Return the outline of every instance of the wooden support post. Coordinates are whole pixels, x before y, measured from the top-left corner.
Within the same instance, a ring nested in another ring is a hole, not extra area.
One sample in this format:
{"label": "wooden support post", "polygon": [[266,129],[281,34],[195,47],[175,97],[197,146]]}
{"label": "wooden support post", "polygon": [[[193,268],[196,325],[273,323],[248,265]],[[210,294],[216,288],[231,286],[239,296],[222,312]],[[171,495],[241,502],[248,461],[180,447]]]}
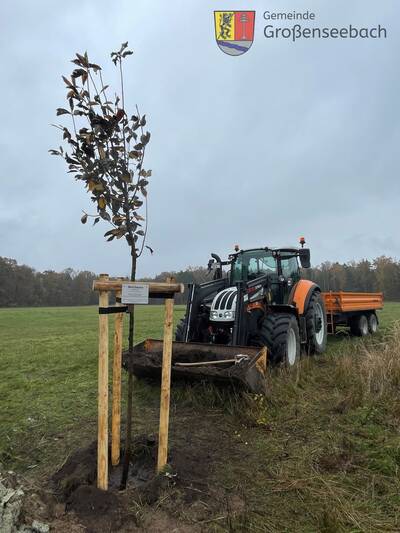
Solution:
{"label": "wooden support post", "polygon": [[[108,487],[108,341],[108,314],[103,314],[99,313],[99,350],[98,373],[98,445],[97,468],[97,487],[106,491]],[[99,296],[99,308],[108,308],[109,298],[108,291],[100,291]],[[108,278],[108,274],[101,274],[100,279],[106,281]]]}
{"label": "wooden support post", "polygon": [[[118,312],[115,316],[114,343],[113,375],[112,396],[112,430],[111,453],[111,461],[113,466],[118,465],[120,460],[120,440],[121,418],[121,374],[122,352],[122,338],[124,314]],[[116,306],[121,306],[122,304],[117,300],[121,298],[122,290],[118,290],[114,293],[117,299]]]}
{"label": "wooden support post", "polygon": [[[163,348],[162,371],[160,410],[159,437],[158,454],[157,471],[161,472],[167,463],[168,449],[168,437],[169,419],[170,397],[171,370],[172,350],[173,326],[173,320],[174,298],[167,298],[165,301],[165,314],[164,329]],[[172,283],[173,280],[167,278],[167,282]]]}
{"label": "wooden support post", "polygon": [[264,375],[266,375],[267,369],[267,356],[268,352],[266,347],[264,346],[261,350],[261,354],[258,360],[257,359],[256,365],[262,373]]}

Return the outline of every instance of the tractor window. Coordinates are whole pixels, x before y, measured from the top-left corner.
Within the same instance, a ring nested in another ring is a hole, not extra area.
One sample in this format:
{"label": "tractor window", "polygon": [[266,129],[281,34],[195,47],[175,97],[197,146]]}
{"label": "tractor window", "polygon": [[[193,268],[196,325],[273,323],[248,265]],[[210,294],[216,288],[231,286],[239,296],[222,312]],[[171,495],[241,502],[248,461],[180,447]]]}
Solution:
{"label": "tractor window", "polygon": [[277,268],[276,261],[271,252],[267,252],[264,250],[253,250],[238,255],[236,260],[233,265],[232,270],[232,283],[235,283],[239,281],[247,281],[252,280],[264,274],[277,274]]}
{"label": "tractor window", "polygon": [[282,273],[285,278],[291,278],[295,281],[296,281],[300,278],[299,273],[299,268],[297,260],[297,257],[290,257],[286,258],[283,254],[281,258],[281,263]]}

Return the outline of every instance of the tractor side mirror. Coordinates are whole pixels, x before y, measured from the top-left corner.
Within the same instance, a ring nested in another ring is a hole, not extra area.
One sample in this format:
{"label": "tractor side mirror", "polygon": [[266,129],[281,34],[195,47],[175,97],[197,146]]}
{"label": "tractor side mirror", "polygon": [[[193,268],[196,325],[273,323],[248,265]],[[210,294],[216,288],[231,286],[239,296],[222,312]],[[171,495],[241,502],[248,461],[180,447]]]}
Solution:
{"label": "tractor side mirror", "polygon": [[299,250],[299,255],[300,263],[302,268],[309,268],[311,267],[310,258],[310,249],[304,248],[303,248]]}

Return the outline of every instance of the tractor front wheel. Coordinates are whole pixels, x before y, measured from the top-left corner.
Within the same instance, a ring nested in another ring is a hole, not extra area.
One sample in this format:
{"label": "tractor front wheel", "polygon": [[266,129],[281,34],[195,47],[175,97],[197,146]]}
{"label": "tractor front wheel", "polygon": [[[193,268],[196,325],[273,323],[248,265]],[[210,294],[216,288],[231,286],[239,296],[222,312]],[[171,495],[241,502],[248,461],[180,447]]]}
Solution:
{"label": "tractor front wheel", "polygon": [[269,351],[269,359],[272,364],[282,364],[289,367],[293,366],[300,359],[300,340],[299,329],[296,317],[290,314],[280,313],[268,313],[264,319],[260,331],[260,339],[264,345],[266,345]]}

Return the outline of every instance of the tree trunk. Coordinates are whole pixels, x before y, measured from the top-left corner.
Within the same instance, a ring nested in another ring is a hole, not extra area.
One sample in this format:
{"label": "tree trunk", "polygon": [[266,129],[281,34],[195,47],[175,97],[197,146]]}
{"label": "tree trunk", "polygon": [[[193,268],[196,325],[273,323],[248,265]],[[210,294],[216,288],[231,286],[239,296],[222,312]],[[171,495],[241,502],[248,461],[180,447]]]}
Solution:
{"label": "tree trunk", "polygon": [[[130,353],[133,349],[134,333],[134,305],[131,308],[129,319],[129,349]],[[131,247],[131,273],[130,280],[135,282],[136,272],[136,268],[137,260],[135,246]]]}
{"label": "tree trunk", "polygon": [[[132,425],[133,395],[133,376],[131,368],[129,364],[128,369],[128,381],[127,404],[126,429],[125,450],[123,469],[120,489],[124,490],[126,487],[129,471],[129,467],[131,451]],[[129,353],[131,358],[134,342],[134,306],[131,306],[129,321]],[[131,275],[130,277],[131,281],[135,281],[136,273],[136,268],[137,258],[134,244],[131,249]]]}

